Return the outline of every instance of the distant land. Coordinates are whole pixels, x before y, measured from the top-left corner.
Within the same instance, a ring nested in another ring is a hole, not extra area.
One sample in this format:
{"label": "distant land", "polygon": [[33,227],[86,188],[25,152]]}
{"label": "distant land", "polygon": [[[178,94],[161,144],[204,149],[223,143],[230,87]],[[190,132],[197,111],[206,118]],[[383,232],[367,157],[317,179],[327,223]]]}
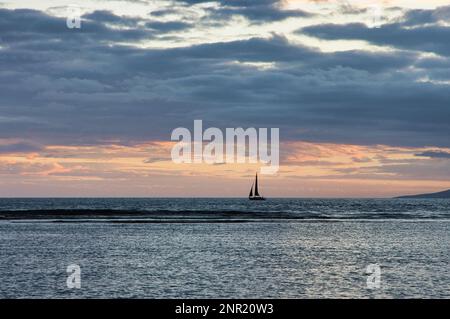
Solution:
{"label": "distant land", "polygon": [[450,200],[450,189],[448,190],[434,193],[422,194],[413,195],[394,197],[397,198],[449,198]]}

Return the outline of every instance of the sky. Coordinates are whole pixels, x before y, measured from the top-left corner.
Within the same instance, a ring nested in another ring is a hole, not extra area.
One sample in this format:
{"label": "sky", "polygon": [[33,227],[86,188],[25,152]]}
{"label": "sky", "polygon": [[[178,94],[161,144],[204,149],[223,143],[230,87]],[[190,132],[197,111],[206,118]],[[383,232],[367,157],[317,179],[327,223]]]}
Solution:
{"label": "sky", "polygon": [[[268,197],[385,197],[450,189],[450,1],[300,0],[281,1],[269,0],[166,0],[0,1],[0,197],[126,197],[241,197],[247,195],[259,164],[176,164],[171,161],[171,131],[178,127],[192,128],[194,119],[202,119],[204,127],[280,128],[280,168],[278,173],[261,177],[261,192]],[[81,14],[81,29],[68,29],[66,23],[70,8],[76,7]]]}

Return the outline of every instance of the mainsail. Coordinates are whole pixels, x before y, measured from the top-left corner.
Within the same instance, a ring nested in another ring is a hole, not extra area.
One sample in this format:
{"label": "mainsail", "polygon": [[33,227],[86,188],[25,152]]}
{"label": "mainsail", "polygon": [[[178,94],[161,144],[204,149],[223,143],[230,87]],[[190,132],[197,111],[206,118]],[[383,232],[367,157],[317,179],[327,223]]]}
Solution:
{"label": "mainsail", "polygon": [[258,190],[258,176],[256,172],[255,187],[255,196],[259,197],[260,196]]}
{"label": "mainsail", "polygon": [[256,172],[255,180],[253,184],[252,185],[249,195],[249,199],[252,200],[265,200],[265,198],[260,195],[258,189],[258,176]]}

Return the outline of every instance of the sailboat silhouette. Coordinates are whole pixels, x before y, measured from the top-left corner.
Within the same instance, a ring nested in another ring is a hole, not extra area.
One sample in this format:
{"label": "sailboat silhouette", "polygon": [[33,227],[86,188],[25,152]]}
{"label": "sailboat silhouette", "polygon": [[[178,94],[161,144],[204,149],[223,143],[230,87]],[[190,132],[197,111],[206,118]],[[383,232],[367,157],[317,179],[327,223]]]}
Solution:
{"label": "sailboat silhouette", "polygon": [[[256,172],[255,182],[252,185],[249,195],[249,200],[265,200],[265,198],[259,194],[258,189],[258,176]],[[254,188],[254,195],[253,192],[253,186]]]}

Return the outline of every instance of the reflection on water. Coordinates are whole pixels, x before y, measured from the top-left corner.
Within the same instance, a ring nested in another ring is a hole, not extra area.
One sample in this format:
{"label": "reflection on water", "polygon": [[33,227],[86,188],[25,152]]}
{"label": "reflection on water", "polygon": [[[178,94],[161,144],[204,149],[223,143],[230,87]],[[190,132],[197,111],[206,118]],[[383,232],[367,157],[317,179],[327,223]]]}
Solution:
{"label": "reflection on water", "polygon": [[[450,278],[449,261],[450,223],[445,220],[340,221],[231,223],[63,223],[20,221],[0,221],[0,296],[4,298],[19,297],[56,297],[60,298],[83,297],[176,298],[249,298],[262,297],[285,298],[348,298],[352,297],[371,298],[450,297]],[[381,287],[373,290],[367,289],[365,271],[368,264],[379,264],[382,270]],[[66,285],[66,269],[69,264],[78,264],[81,268],[81,289],[68,289]]]}

